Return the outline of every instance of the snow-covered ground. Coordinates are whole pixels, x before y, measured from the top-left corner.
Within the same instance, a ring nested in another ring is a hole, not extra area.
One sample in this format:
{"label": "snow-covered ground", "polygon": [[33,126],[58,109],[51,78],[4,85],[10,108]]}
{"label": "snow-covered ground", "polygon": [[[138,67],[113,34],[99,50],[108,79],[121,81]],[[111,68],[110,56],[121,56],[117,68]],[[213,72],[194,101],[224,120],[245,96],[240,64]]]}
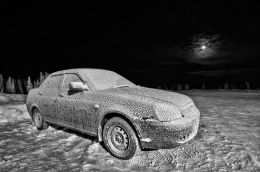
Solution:
{"label": "snow-covered ground", "polygon": [[124,161],[114,158],[103,149],[95,139],[85,135],[54,126],[44,131],[38,131],[34,126],[26,110],[24,103],[26,97],[22,95],[16,95],[0,94],[0,171],[88,171],[152,171],[160,170],[193,171],[260,171],[260,92],[254,91],[223,91],[219,90],[209,91],[192,90],[181,92],[190,96],[194,101],[201,113],[201,121],[198,135],[191,141],[179,147],[173,149],[169,149],[139,152],[130,160]]}

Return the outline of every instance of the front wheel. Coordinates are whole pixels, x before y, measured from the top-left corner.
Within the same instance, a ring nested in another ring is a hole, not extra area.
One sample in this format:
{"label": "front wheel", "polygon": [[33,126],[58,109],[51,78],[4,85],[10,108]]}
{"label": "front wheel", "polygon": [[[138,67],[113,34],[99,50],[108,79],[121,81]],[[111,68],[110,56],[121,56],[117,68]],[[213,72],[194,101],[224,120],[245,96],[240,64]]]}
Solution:
{"label": "front wheel", "polygon": [[33,121],[38,130],[43,130],[47,129],[49,125],[45,122],[43,118],[38,109],[35,109],[33,113]]}
{"label": "front wheel", "polygon": [[137,150],[140,150],[139,143],[136,135],[134,131],[130,125],[124,120],[118,117],[114,117],[109,120],[108,120],[103,129],[103,138],[104,144],[105,146],[112,155],[118,158],[123,159],[128,159],[132,158]]}

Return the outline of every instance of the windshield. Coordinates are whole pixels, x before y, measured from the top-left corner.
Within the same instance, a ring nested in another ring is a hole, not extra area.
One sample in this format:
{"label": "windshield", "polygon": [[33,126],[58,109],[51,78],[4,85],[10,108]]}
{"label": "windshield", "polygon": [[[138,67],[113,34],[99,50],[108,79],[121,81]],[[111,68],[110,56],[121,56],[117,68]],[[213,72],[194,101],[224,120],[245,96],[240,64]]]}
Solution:
{"label": "windshield", "polygon": [[136,85],[123,77],[116,73],[111,71],[101,70],[90,70],[92,71],[87,71],[85,74],[96,90],[102,90],[112,88],[125,87],[129,87],[136,86]]}

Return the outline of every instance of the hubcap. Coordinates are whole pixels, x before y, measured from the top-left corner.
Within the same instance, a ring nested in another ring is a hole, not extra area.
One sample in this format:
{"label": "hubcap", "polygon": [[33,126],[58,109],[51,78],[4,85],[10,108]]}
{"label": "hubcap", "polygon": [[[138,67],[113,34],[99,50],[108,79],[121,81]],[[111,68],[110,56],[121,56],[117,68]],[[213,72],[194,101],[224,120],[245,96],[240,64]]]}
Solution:
{"label": "hubcap", "polygon": [[129,140],[128,136],[126,132],[122,127],[118,126],[114,127],[110,127],[108,131],[108,143],[112,150],[117,153],[121,153],[126,150],[129,144]]}

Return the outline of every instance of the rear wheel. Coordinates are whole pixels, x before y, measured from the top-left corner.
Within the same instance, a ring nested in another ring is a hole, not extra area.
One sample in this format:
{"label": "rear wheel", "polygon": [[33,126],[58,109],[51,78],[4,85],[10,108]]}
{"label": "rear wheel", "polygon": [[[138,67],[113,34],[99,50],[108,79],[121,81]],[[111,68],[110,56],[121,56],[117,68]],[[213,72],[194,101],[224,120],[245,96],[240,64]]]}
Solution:
{"label": "rear wheel", "polygon": [[47,129],[49,125],[45,122],[43,118],[38,109],[35,109],[33,112],[33,119],[34,123],[38,130],[43,130]]}
{"label": "rear wheel", "polygon": [[103,138],[104,144],[105,146],[112,155],[118,158],[123,159],[130,159],[134,155],[137,150],[140,150],[139,143],[136,135],[133,129],[126,121],[121,118],[117,117],[114,117],[109,120],[108,120],[103,129]]}

